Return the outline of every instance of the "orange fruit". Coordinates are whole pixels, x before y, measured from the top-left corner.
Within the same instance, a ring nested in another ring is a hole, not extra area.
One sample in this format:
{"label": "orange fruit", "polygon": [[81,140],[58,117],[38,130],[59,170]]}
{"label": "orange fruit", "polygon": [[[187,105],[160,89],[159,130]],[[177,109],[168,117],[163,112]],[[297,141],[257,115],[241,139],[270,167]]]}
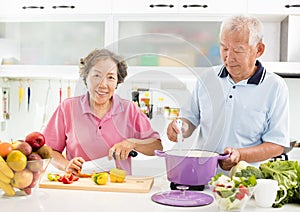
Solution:
{"label": "orange fruit", "polygon": [[0,145],[0,156],[5,157],[13,150],[13,147],[11,143],[5,142],[1,142]]}

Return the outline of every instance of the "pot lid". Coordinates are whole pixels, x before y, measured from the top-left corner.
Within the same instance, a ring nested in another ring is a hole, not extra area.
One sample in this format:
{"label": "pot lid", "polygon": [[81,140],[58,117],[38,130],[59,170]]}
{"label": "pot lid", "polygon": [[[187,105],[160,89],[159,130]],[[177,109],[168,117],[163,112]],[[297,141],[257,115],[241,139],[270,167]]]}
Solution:
{"label": "pot lid", "polygon": [[183,192],[179,190],[171,190],[173,191],[160,192],[155,194],[151,197],[152,201],[165,205],[174,206],[184,207],[201,206],[211,204],[213,201],[213,197],[207,194],[201,193],[203,192],[192,191],[188,190]]}

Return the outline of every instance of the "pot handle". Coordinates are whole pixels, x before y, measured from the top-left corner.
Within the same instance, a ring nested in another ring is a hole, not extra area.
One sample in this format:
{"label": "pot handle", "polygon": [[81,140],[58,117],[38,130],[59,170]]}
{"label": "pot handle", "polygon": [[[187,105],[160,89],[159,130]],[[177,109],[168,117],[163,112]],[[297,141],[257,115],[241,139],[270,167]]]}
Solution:
{"label": "pot handle", "polygon": [[155,155],[161,157],[166,157],[167,155],[164,151],[158,150],[154,150]]}
{"label": "pot handle", "polygon": [[222,160],[226,159],[230,157],[230,154],[220,154],[217,156],[218,160]]}

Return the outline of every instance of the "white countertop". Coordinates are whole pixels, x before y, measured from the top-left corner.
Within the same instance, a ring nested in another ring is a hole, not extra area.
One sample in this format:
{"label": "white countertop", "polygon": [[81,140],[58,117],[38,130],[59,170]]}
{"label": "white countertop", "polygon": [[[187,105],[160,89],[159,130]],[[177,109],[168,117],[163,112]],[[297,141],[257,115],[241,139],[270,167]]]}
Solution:
{"label": "white countertop", "polygon": [[[0,199],[0,211],[14,212],[18,212],[22,211],[27,212],[48,212],[63,211],[72,212],[95,211],[101,211],[132,212],[136,211],[149,212],[156,212],[164,211],[162,212],[187,211],[203,211],[208,212],[219,211],[215,202],[209,205],[197,207],[175,207],[163,205],[156,203],[151,200],[151,196],[156,193],[169,190],[169,183],[166,178],[166,176],[161,176],[155,178],[153,187],[149,193],[134,193],[112,192],[87,191],[75,190],[68,190],[46,189],[38,188],[33,195],[24,198],[20,197],[12,198],[4,198]],[[244,211],[244,212],[253,211],[265,212],[274,211],[274,212],[281,211],[298,211],[300,208],[300,204],[287,204],[280,208],[260,208],[255,206],[255,202],[252,198],[248,203]],[[208,188],[202,192],[212,195]]]}

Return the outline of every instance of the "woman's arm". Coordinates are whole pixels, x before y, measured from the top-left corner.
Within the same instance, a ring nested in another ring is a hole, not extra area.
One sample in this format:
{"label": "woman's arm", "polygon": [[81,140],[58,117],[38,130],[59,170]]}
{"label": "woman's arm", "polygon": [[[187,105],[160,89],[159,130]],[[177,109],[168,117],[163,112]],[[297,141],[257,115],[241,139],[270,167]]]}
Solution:
{"label": "woman's arm", "polygon": [[51,163],[58,169],[64,171],[69,171],[73,173],[74,175],[78,175],[78,174],[81,169],[83,161],[84,162],[85,162],[83,158],[79,157],[76,157],[74,158],[70,161],[65,158],[60,152],[53,150],[52,157],[52,161]]}
{"label": "woman's arm", "polygon": [[150,138],[148,139],[142,140],[131,138],[132,139],[127,139],[131,142],[135,144],[134,150],[135,150],[142,153],[143,154],[150,156],[154,156],[154,150],[163,150],[163,145],[162,147],[161,140],[159,139]]}
{"label": "woman's arm", "polygon": [[160,139],[152,138],[142,140],[140,139],[131,138],[126,140],[125,140],[116,144],[110,149],[109,153],[109,157],[112,158],[113,154],[114,153],[117,160],[122,160],[127,159],[130,151],[135,150],[141,153],[149,156],[153,156],[154,154],[154,150],[162,150],[163,148]]}

